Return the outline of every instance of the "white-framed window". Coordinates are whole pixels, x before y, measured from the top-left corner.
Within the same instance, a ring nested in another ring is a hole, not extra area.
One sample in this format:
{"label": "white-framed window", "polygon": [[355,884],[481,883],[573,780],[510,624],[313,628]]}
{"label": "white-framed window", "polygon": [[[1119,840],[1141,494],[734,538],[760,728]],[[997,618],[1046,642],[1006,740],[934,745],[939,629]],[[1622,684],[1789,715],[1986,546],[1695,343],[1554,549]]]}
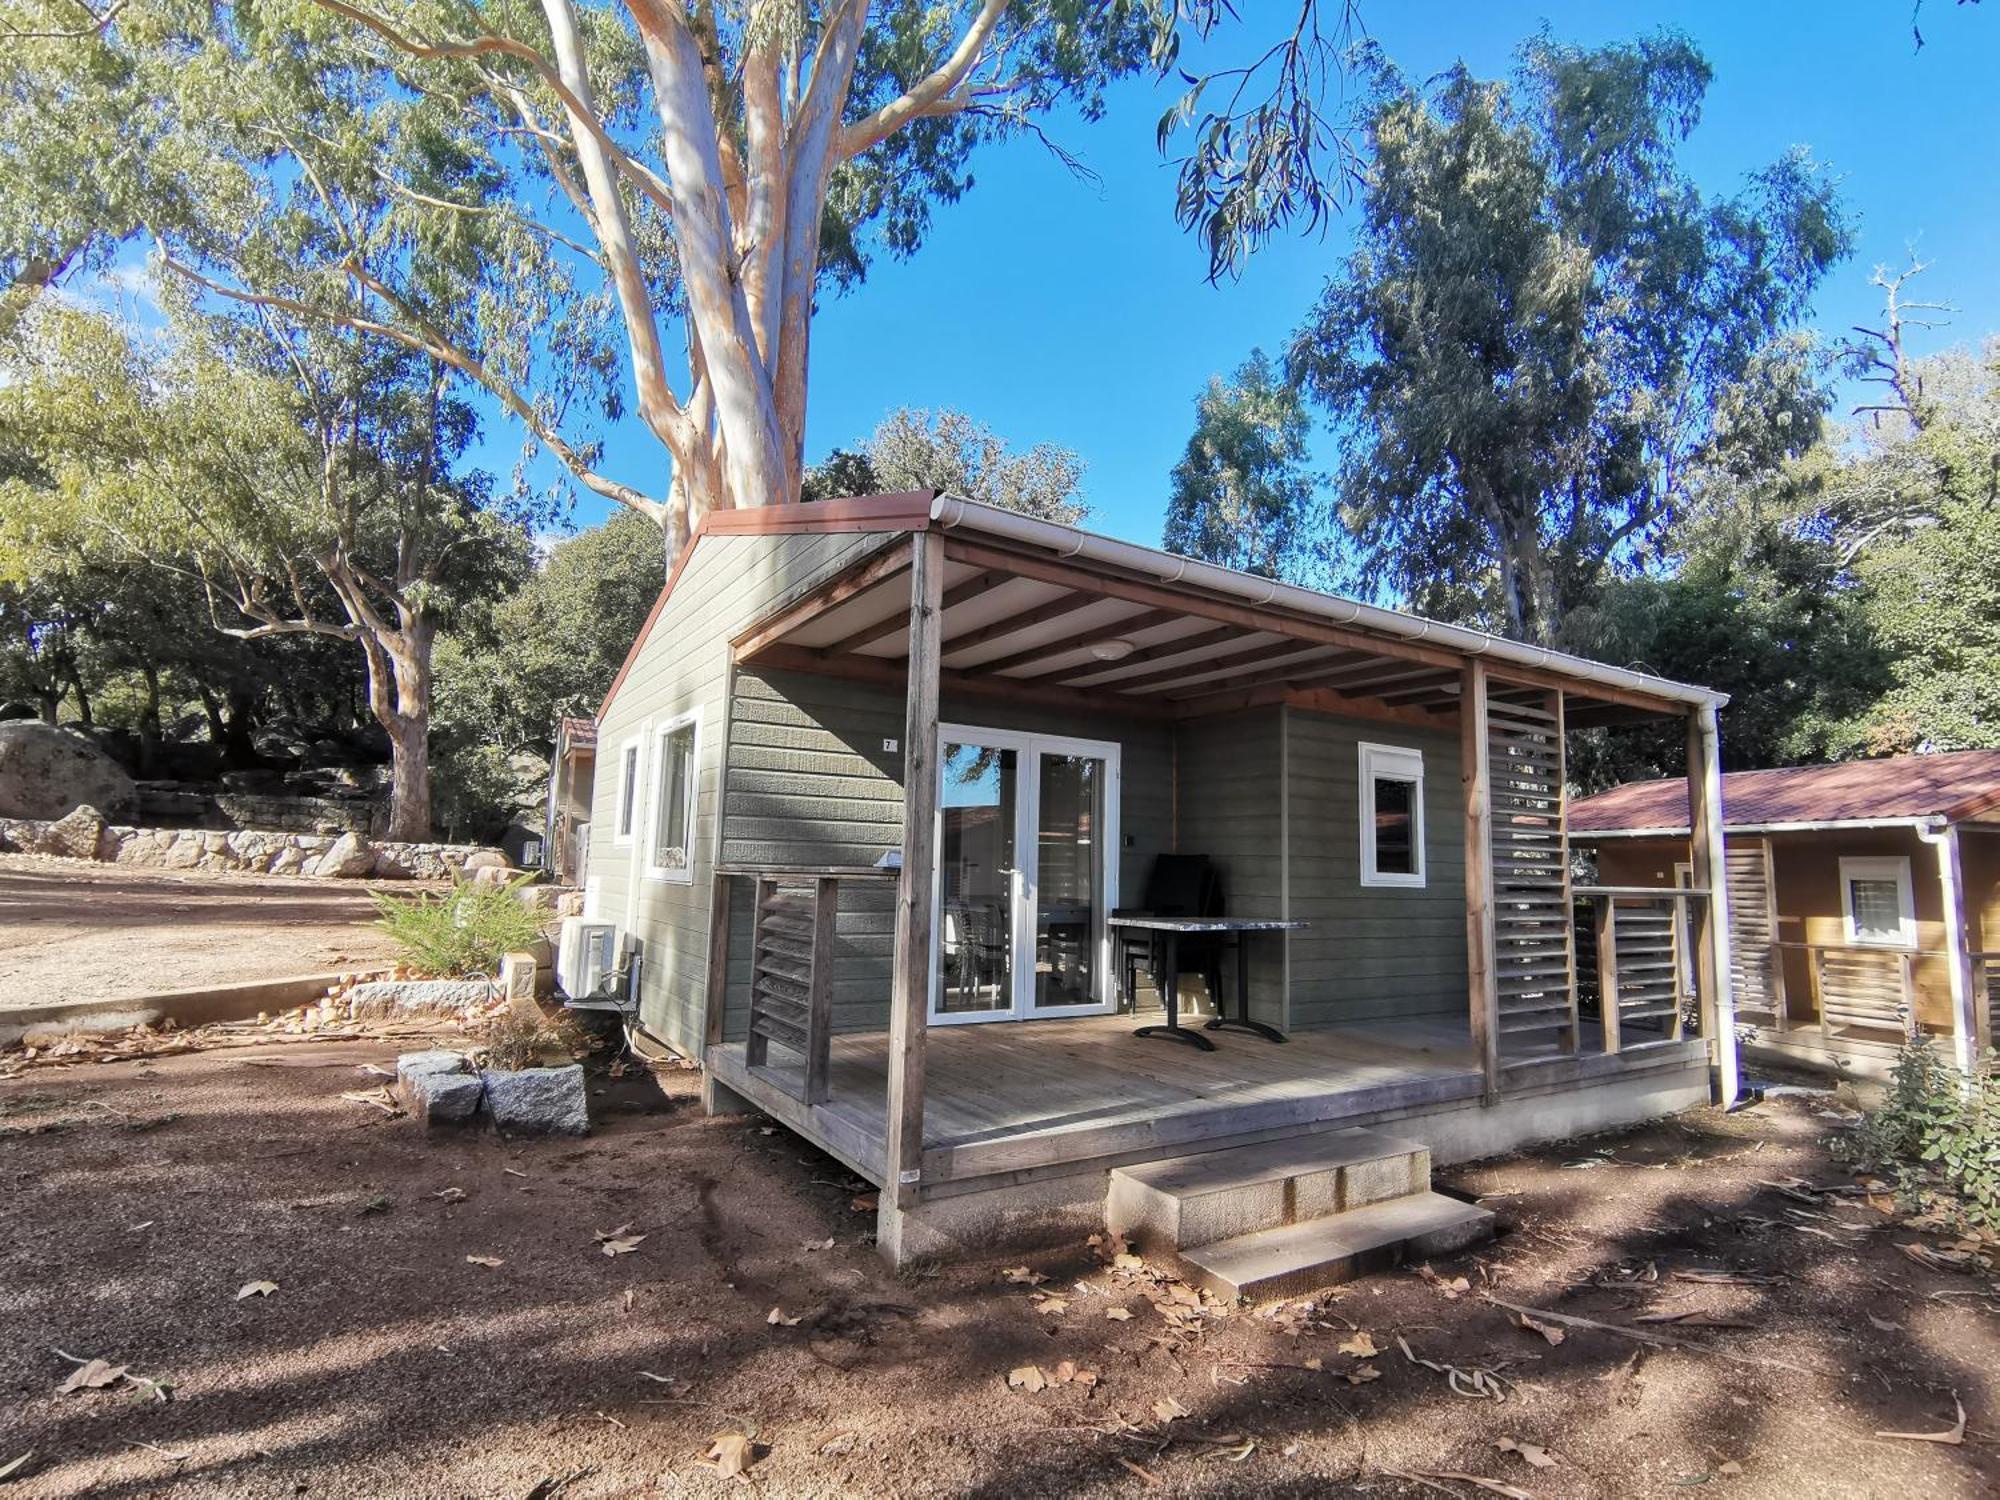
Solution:
{"label": "white-framed window", "polygon": [[1843,914],[1848,942],[1858,945],[1915,949],[1917,941],[1910,863],[1906,856],[1873,856],[1839,858]]}
{"label": "white-framed window", "polygon": [[697,713],[689,713],[664,721],[654,732],[646,861],[648,877],[687,883],[692,881],[695,833],[699,726]]}
{"label": "white-framed window", "polygon": [[1426,883],[1424,851],[1424,769],[1422,752],[1411,748],[1365,743],[1359,744],[1360,880],[1361,885],[1422,888]]}
{"label": "white-framed window", "polygon": [[641,740],[636,734],[621,744],[616,765],[615,818],[613,825],[613,845],[628,845],[633,843],[638,816]]}

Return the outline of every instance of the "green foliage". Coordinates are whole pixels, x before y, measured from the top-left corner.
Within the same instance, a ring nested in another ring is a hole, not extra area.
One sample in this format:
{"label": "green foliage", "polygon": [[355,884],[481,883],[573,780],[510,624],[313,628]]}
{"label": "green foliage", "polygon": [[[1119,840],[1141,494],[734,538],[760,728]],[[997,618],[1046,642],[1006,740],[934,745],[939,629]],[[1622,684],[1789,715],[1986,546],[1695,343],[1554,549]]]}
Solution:
{"label": "green foliage", "polygon": [[1913,1041],[1900,1052],[1884,1105],[1868,1114],[1849,1139],[1837,1144],[1861,1168],[1892,1173],[1905,1200],[1925,1209],[1935,1209],[1985,1231],[2000,1229],[2000,1079],[1988,1073],[1970,1081],[1926,1043]]}
{"label": "green foliage", "polygon": [[885,417],[857,452],[837,449],[807,473],[804,490],[807,500],[856,494],[920,490],[954,493],[1005,509],[1064,524],[1077,524],[1089,514],[1080,489],[1086,464],[1074,451],[1043,442],[1023,451],[1011,449],[992,429],[963,413],[948,409],[933,411],[902,408]]}
{"label": "green foliage", "polygon": [[1314,481],[1307,467],[1309,422],[1300,396],[1261,349],[1255,350],[1229,381],[1214,376],[1196,402],[1196,425],[1183,457],[1173,468],[1163,541],[1168,550],[1263,576],[1303,583],[1315,566]]}
{"label": "green foliage", "polygon": [[541,935],[541,920],[515,894],[530,878],[524,876],[504,886],[462,881],[446,894],[420,892],[407,898],[383,890],[370,893],[379,913],[376,925],[390,937],[410,966],[426,977],[451,978],[497,974],[503,955],[529,946]]}
{"label": "green foliage", "polygon": [[1423,90],[1382,69],[1368,135],[1375,160],[1362,195],[1356,246],[1292,344],[1290,371],[1332,413],[1348,454],[1340,475],[1342,516],[1375,576],[1421,611],[1486,622],[1517,636],[1548,641],[1614,562],[1648,559],[1662,534],[1711,475],[1760,473],[1812,443],[1827,396],[1811,346],[1794,334],[1825,271],[1848,250],[1849,234],[1827,178],[1801,154],[1780,158],[1731,199],[1705,198],[1677,159],[1710,80],[1708,64],[1685,38],[1663,35],[1589,51],[1532,41],[1511,84],[1478,81],[1461,67]]}
{"label": "green foliage", "polygon": [[[1713,687],[1731,695],[1720,716],[1725,770],[1825,761],[1853,753],[1851,720],[1875,702],[1892,681],[1890,658],[1870,617],[1867,595],[1842,572],[1835,547],[1812,532],[1783,479],[1760,486],[1730,486],[1706,498],[1702,511],[1675,529],[1672,543],[1682,550],[1675,572],[1608,580],[1593,601],[1570,611],[1558,644],[1587,657]],[[1627,781],[1684,774],[1686,751],[1679,725],[1645,723],[1572,736],[1570,774],[1586,792]]]}

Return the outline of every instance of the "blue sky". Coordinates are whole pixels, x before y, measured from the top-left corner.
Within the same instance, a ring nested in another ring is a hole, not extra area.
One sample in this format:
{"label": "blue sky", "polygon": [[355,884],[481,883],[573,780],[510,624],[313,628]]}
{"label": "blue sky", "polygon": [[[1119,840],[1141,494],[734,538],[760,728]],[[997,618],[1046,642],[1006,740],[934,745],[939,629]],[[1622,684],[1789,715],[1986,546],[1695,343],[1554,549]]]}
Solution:
{"label": "blue sky", "polygon": [[[1210,374],[1231,370],[1254,345],[1279,348],[1346,247],[1349,222],[1336,219],[1325,235],[1273,241],[1236,282],[1209,286],[1202,247],[1173,224],[1174,172],[1154,148],[1153,126],[1174,91],[1134,82],[1115,92],[1105,119],[1094,126],[1058,121],[1051,129],[1103,179],[1080,184],[1038,145],[1018,142],[975,159],[975,188],[957,205],[938,209],[928,244],[910,262],[879,261],[863,288],[823,307],[814,332],[807,455],[856,442],[897,406],[958,407],[1014,443],[1055,442],[1083,455],[1095,529],[1157,544],[1169,470],[1189,437],[1193,399]],[[1913,50],[1908,0],[1739,0],[1628,5],[1362,0],[1369,30],[1407,75],[1425,77],[1462,58],[1482,77],[1505,73],[1517,45],[1546,21],[1557,39],[1590,45],[1664,25],[1687,32],[1716,70],[1703,121],[1682,156],[1706,190],[1724,192],[1795,144],[1834,169],[1860,231],[1856,252],[1821,293],[1814,323],[1833,333],[1874,317],[1880,297],[1867,281],[1876,263],[1901,264],[1910,248],[1932,263],[1925,291],[1958,305],[1952,329],[1919,347],[1974,340],[2000,327],[2000,205],[1993,159],[2000,132],[2000,13],[1928,0],[1922,18],[1927,46]],[[664,487],[657,448],[630,428],[608,434],[610,471],[656,491]],[[1220,38],[1216,56],[1241,61],[1254,38],[1276,34],[1284,6],[1248,0],[1243,24]],[[518,432],[496,417],[485,454],[497,468],[511,463]],[[575,507],[579,525],[601,517],[604,504],[587,498]]]}

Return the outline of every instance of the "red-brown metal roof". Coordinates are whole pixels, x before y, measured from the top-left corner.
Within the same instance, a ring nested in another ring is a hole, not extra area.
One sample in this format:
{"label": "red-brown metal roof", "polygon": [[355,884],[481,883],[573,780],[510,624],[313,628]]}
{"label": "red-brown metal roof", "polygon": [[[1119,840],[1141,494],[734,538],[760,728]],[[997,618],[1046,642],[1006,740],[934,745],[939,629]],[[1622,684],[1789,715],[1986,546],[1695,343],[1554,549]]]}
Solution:
{"label": "red-brown metal roof", "polygon": [[[2000,807],[2000,751],[1961,751],[1834,764],[1729,773],[1723,777],[1724,824],[1726,828],[1753,829],[1793,824],[1895,822],[1937,817],[1958,821]],[[1686,780],[1676,779],[1632,783],[1574,802],[1570,809],[1570,830],[1576,837],[1596,833],[1687,832],[1689,820]]]}

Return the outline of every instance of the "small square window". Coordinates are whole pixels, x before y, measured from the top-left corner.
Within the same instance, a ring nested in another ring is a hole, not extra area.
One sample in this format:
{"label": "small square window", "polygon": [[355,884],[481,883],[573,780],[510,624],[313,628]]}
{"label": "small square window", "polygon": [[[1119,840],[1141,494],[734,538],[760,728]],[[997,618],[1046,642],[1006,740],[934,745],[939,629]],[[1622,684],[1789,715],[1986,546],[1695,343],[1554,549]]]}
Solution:
{"label": "small square window", "polygon": [[1360,746],[1360,880],[1362,885],[1420,887],[1425,886],[1424,841],[1424,771],[1421,751],[1365,743]]}
{"label": "small square window", "polygon": [[1917,944],[1909,862],[1903,857],[1844,857],[1839,862],[1843,909],[1848,941],[1856,945],[1911,948]]}

